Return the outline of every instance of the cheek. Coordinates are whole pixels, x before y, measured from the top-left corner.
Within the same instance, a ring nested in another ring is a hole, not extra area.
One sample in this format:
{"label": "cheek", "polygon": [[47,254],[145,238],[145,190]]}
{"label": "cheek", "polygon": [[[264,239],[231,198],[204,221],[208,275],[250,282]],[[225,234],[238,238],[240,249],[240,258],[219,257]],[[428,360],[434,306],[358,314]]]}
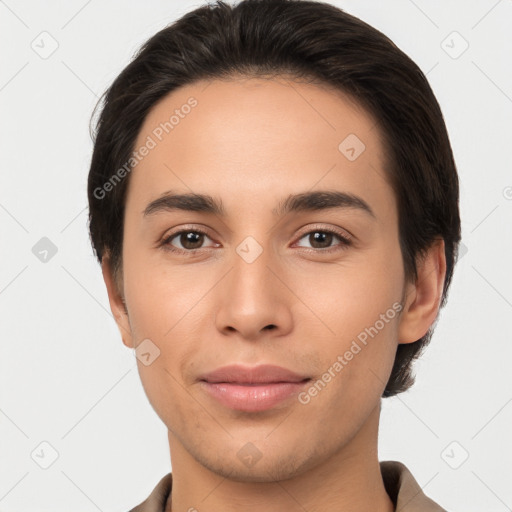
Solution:
{"label": "cheek", "polygon": [[334,431],[339,440],[346,439],[359,430],[373,409],[378,405],[391,371],[396,351],[397,318],[395,309],[391,308],[382,310],[388,322],[379,318],[381,309],[367,309],[365,315],[351,316],[349,311],[341,312],[334,326],[340,334],[327,340],[325,336],[317,346],[316,350],[321,353],[322,361],[319,367],[319,373],[299,397],[301,411],[305,424],[311,422],[318,426],[319,431],[330,437]]}
{"label": "cheek", "polygon": [[396,315],[393,305],[401,299],[403,286],[403,272],[400,251],[391,243],[386,243],[377,248],[359,253],[347,253],[347,257],[335,263],[321,265],[305,264],[296,267],[284,268],[284,279],[293,284],[294,293],[301,299],[297,307],[302,309],[302,315],[297,309],[296,320],[301,323],[304,330],[311,330],[314,324],[318,328],[319,338],[323,338],[330,344],[333,340],[349,340],[355,337],[363,330],[372,326],[391,308],[386,319],[386,327]]}
{"label": "cheek", "polygon": [[385,387],[395,358],[403,282],[402,265],[400,253],[391,243],[386,248],[366,254],[366,258],[353,263],[348,259],[342,264],[327,267],[313,279],[309,274],[300,281],[302,285],[297,293],[306,304],[311,305],[314,314],[295,314],[301,320],[303,332],[309,333],[315,338],[309,348],[321,356],[322,361],[319,367],[318,384],[312,391],[312,395],[304,397],[320,415],[331,406],[333,416],[344,415],[344,407],[366,409],[375,405]]}
{"label": "cheek", "polygon": [[172,339],[182,322],[187,323],[187,316],[197,305],[208,290],[209,276],[203,281],[198,277],[200,273],[191,267],[180,266],[151,261],[133,253],[125,267],[125,293],[128,306],[132,331],[139,337],[155,338],[165,343]]}
{"label": "cheek", "polygon": [[[194,309],[204,292],[201,286],[186,286],[191,280],[177,268],[172,272],[163,266],[151,265],[139,258],[136,251],[132,251],[129,258],[125,258],[124,273],[124,287],[132,335],[136,349],[138,369],[143,386],[150,401],[158,413],[163,404],[156,403],[164,398],[168,405],[179,399],[180,391],[177,382],[181,382],[180,369],[184,361],[190,358],[193,348],[187,342],[186,331],[190,340],[196,337],[193,331],[195,324],[191,324],[189,320],[193,315]],[[148,358],[141,355],[147,352],[151,353]],[[163,388],[168,391],[162,393]]]}

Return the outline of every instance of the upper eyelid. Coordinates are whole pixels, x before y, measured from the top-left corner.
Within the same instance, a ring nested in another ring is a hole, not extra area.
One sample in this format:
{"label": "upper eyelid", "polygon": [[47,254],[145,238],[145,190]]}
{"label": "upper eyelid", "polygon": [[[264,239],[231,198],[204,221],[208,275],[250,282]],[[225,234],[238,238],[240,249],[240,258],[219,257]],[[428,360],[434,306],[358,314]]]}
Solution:
{"label": "upper eyelid", "polygon": [[323,231],[330,232],[337,235],[347,239],[352,239],[354,236],[347,230],[343,228],[337,227],[324,226],[320,224],[313,224],[300,229],[300,234],[296,235],[300,238],[305,235],[313,231]]}

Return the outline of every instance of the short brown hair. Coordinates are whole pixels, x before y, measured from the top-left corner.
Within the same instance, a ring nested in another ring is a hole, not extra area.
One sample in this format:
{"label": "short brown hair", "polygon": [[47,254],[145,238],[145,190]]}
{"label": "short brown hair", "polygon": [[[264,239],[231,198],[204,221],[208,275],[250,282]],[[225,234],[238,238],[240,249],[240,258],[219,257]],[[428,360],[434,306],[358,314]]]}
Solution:
{"label": "short brown hair", "polygon": [[[328,84],[352,97],[374,117],[384,139],[387,159],[386,173],[396,195],[399,215],[399,236],[406,280],[417,279],[416,258],[424,254],[436,238],[444,239],[447,266],[441,305],[444,306],[457,257],[460,232],[458,176],[442,112],[425,76],[416,64],[382,33],[359,19],[327,3],[305,0],[244,0],[233,6],[220,1],[195,9],[157,33],[145,43],[100,99],[102,108],[93,133],[94,147],[88,180],[89,226],[92,245],[100,263],[104,254],[109,254],[115,275],[122,269],[123,220],[128,177],[121,180],[106,194],[98,192],[129,159],[142,124],[151,108],[163,97],[177,88],[202,79],[216,79],[238,75],[247,77],[289,75],[314,83]],[[431,339],[433,329],[432,325],[426,335],[412,343],[398,345],[394,365],[383,396],[391,396],[406,390],[413,384],[412,363]]]}

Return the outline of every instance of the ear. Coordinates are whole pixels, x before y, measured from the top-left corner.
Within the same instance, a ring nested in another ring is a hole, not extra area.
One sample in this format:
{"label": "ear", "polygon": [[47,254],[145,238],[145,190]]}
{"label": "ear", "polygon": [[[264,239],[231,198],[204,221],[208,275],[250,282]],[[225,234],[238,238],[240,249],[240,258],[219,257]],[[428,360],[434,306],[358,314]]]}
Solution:
{"label": "ear", "polygon": [[111,310],[121,335],[123,343],[129,348],[134,348],[127,308],[124,299],[122,287],[122,282],[119,287],[114,278],[113,271],[110,259],[108,255],[104,255],[101,263],[103,278],[105,282],[106,286]]}
{"label": "ear", "polygon": [[402,344],[415,342],[424,336],[437,317],[441,300],[446,271],[445,243],[443,239],[437,239],[430,247],[425,255],[417,261],[417,270],[418,276],[415,283],[407,283],[406,288],[404,311],[401,316],[398,334],[398,343]]}

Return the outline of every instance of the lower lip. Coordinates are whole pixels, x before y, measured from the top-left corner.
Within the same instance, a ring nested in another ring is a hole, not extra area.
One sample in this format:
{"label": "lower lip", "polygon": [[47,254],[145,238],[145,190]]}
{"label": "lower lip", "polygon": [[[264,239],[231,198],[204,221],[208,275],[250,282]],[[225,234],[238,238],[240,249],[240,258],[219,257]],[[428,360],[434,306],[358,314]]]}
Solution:
{"label": "lower lip", "polygon": [[308,381],[298,382],[286,382],[252,385],[245,385],[233,383],[211,383],[204,381],[200,381],[208,394],[227,407],[237,410],[249,412],[254,412],[263,411],[271,408],[294,395],[298,394]]}

